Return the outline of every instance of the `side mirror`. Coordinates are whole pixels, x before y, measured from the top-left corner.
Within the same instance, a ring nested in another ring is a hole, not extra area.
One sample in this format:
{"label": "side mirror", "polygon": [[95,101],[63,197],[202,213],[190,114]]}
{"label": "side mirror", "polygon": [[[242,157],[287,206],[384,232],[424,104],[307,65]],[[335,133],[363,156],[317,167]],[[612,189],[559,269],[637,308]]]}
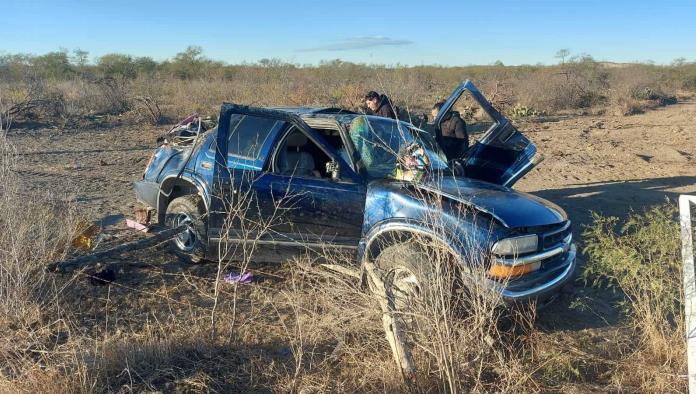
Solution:
{"label": "side mirror", "polygon": [[336,181],[340,179],[340,166],[337,161],[332,160],[332,161],[326,163],[326,172],[330,175],[332,180]]}

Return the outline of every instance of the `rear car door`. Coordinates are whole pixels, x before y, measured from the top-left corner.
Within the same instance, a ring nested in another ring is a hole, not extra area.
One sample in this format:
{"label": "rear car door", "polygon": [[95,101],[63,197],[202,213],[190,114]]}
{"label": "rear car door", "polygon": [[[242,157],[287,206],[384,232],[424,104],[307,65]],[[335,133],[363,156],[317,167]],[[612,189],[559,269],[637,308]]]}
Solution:
{"label": "rear car door", "polygon": [[501,185],[510,187],[532,169],[541,160],[541,156],[537,156],[536,146],[513,126],[511,122],[496,110],[484,97],[472,82],[468,80],[459,85],[445,102],[434,121],[435,128],[440,129],[444,120],[454,112],[465,120],[470,136],[477,139],[468,149],[461,159],[461,163],[465,170],[465,176]]}
{"label": "rear car door", "polygon": [[286,121],[276,114],[269,114],[260,109],[230,104],[223,104],[216,136],[206,153],[206,157],[197,165],[197,171],[209,173],[211,196],[209,216],[209,236],[213,242],[228,240],[252,239],[261,229],[255,224],[264,213],[258,206],[252,186],[263,173],[263,168],[274,137],[285,127]]}

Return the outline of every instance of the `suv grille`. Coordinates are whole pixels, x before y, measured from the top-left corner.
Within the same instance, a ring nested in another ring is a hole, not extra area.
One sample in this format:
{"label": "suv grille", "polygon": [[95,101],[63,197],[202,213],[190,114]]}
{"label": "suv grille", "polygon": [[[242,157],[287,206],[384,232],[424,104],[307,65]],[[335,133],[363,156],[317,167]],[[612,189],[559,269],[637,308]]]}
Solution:
{"label": "suv grille", "polygon": [[558,230],[541,234],[540,235],[541,239],[541,243],[543,250],[551,249],[552,248],[563,242],[566,237],[571,233],[571,229],[570,222],[568,221]]}

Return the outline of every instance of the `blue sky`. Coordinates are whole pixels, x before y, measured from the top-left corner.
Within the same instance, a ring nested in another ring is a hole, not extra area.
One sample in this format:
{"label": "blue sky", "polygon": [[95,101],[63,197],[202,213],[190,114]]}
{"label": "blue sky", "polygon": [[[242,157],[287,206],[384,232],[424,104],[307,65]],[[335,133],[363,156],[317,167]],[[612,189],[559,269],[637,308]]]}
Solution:
{"label": "blue sky", "polygon": [[0,0],[0,52],[11,53],[21,52],[39,54],[64,48],[71,50],[79,48],[90,52],[90,58],[113,52],[152,57],[158,60],[169,58],[189,45],[200,45],[208,57],[230,63],[254,62],[262,58],[277,58],[299,64],[316,63],[321,60],[339,58],[347,61],[386,64],[436,64],[449,65],[490,64],[499,59],[506,64],[555,63],[554,55],[559,48],[569,48],[573,54],[587,53],[599,60],[623,62],[652,60],[658,63],[668,63],[679,56],[691,61],[696,61],[696,0],[632,0],[568,0],[485,1],[471,0],[428,2],[375,0],[371,1],[277,1],[255,0],[242,1],[146,1],[76,1]]}

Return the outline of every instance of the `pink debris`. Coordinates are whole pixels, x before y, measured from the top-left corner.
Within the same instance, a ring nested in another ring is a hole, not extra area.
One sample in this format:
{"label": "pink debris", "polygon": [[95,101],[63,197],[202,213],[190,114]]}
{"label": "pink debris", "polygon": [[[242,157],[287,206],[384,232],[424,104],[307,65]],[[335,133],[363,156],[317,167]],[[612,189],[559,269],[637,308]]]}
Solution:
{"label": "pink debris", "polygon": [[126,219],[126,223],[127,227],[131,228],[137,231],[145,232],[145,233],[149,231],[149,227],[130,219]]}

